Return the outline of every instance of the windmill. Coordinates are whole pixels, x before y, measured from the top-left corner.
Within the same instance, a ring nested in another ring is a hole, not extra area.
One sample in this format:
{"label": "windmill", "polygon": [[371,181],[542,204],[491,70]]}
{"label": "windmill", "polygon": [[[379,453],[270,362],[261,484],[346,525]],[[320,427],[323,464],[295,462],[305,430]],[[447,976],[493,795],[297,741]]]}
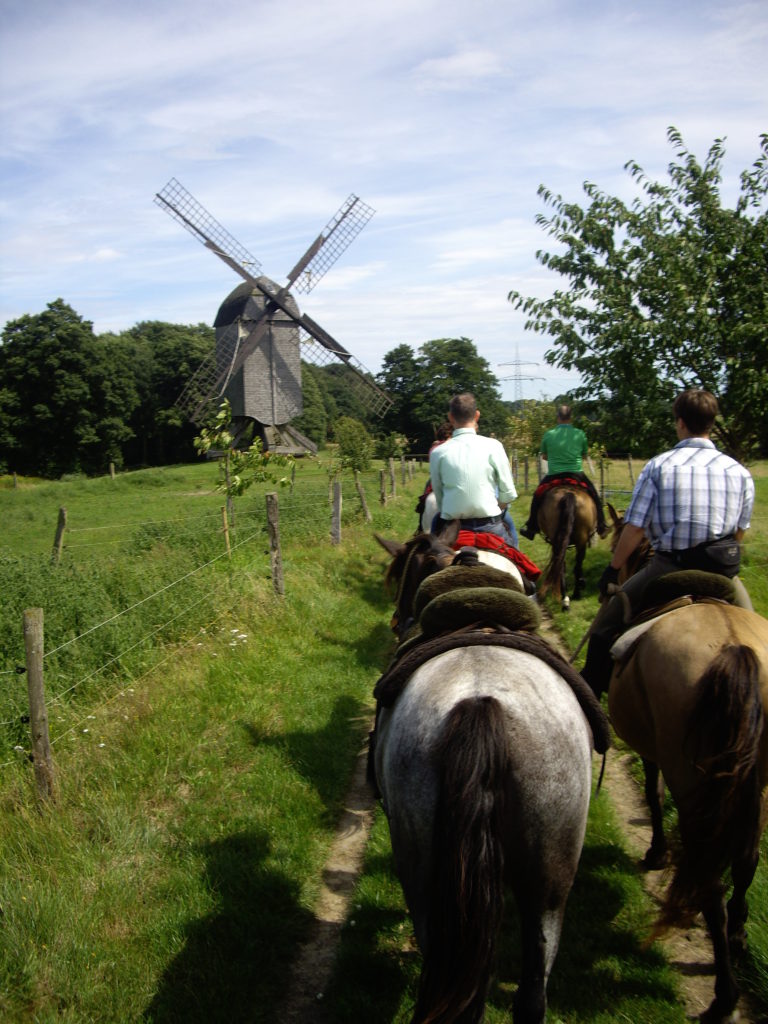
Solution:
{"label": "windmill", "polygon": [[351,194],[288,274],[287,284],[281,287],[261,273],[261,265],[174,177],[155,197],[155,203],[175,219],[244,280],[222,302],[215,319],[216,349],[191,377],[175,404],[187,418],[199,423],[217,400],[229,400],[236,443],[244,441],[251,432],[260,438],[265,449],[296,455],[317,447],[290,424],[303,410],[301,374],[301,359],[319,366],[341,364],[346,375],[345,381],[366,409],[381,417],[393,402],[375,383],[359,361],[306,313],[302,314],[290,290],[308,294],[375,213],[372,208]]}

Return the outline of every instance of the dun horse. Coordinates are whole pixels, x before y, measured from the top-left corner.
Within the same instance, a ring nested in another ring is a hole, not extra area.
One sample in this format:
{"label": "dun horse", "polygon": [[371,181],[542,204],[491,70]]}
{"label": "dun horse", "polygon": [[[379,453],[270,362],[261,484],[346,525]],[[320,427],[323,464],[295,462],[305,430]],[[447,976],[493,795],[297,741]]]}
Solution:
{"label": "dun horse", "polygon": [[564,485],[551,487],[544,496],[538,512],[538,528],[552,547],[550,561],[546,568],[540,590],[542,596],[550,589],[566,611],[571,604],[567,593],[566,556],[569,546],[576,548],[573,600],[580,599],[585,584],[583,565],[586,549],[597,528],[597,510],[591,496],[582,488]]}
{"label": "dun horse", "polygon": [[[394,625],[406,638],[401,655],[377,686],[379,710],[373,748],[375,778],[389,822],[394,859],[424,960],[412,1024],[482,1021],[502,916],[505,882],[512,888],[518,906],[522,933],[522,968],[514,1005],[515,1024],[540,1024],[545,1020],[547,983],[557,952],[565,908],[583,845],[591,782],[591,750],[608,747],[608,725],[599,705],[566,663],[535,634],[492,630],[489,619],[509,618],[509,609],[516,604],[528,631],[539,619],[538,607],[495,568],[453,564],[456,553],[442,540],[423,533],[402,544],[379,540],[394,557],[388,576],[399,585]],[[386,696],[388,681],[400,672],[398,694]],[[454,639],[439,634],[453,627],[461,631]]]}
{"label": "dun horse", "polygon": [[[730,958],[745,948],[746,896],[757,866],[760,838],[768,813],[768,621],[753,612],[716,600],[683,601],[675,609],[655,619],[613,670],[608,699],[610,717],[617,734],[642,757],[645,773],[645,792],[652,820],[652,841],[644,862],[649,869],[662,866],[668,853],[662,822],[662,796],[665,780],[678,811],[680,846],[674,857],[674,873],[657,922],[657,934],[669,926],[688,923],[695,914],[702,911],[713,943],[715,970],[714,1000],[701,1019],[711,1024],[734,1020],[738,993]],[[700,573],[676,574],[653,583],[671,588],[675,576],[684,591],[707,583]],[[729,870],[733,889],[726,907],[722,876]]]}

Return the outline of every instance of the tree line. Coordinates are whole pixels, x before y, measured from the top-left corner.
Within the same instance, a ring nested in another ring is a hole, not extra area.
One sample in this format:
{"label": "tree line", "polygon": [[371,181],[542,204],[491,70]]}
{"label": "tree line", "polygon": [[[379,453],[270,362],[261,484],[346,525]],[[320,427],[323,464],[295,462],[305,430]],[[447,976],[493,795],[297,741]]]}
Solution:
{"label": "tree line", "polygon": [[[721,195],[725,142],[716,139],[702,165],[685,147],[680,134],[671,127],[667,135],[675,153],[666,182],[651,181],[633,160],[625,165],[639,192],[629,205],[586,182],[584,208],[541,186],[539,195],[552,212],[536,219],[557,244],[551,252],[540,250],[536,259],[566,281],[546,300],[510,291],[509,301],[527,314],[526,328],[548,336],[552,344],[544,356],[551,365],[579,372],[583,383],[568,394],[518,407],[501,399],[498,380],[469,337],[433,339],[416,348],[401,343],[385,354],[376,382],[394,401],[382,420],[371,415],[348,385],[344,363],[321,367],[303,363],[304,411],[293,424],[319,445],[356,432],[377,456],[427,453],[453,393],[472,390],[481,410],[481,429],[526,454],[536,454],[542,429],[553,424],[555,400],[574,405],[574,420],[602,450],[647,457],[674,442],[670,413],[674,394],[687,387],[704,387],[718,395],[722,414],[716,425],[716,439],[722,448],[746,461],[768,455],[768,135],[761,136],[759,159],[740,175],[740,191],[733,207],[724,207]],[[198,427],[184,420],[174,403],[193,372],[215,347],[212,327],[147,321],[120,333],[95,335],[93,326],[59,297],[38,314],[28,314],[5,325],[0,346],[0,470],[54,478],[70,472],[103,473],[109,468],[170,464],[193,460]]]}

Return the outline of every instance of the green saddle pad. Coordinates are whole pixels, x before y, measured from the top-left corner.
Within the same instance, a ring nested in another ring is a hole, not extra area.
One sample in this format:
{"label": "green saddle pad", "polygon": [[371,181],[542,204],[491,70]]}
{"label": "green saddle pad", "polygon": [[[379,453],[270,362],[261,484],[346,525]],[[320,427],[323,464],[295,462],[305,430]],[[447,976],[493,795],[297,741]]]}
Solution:
{"label": "green saddle pad", "polygon": [[491,566],[483,565],[468,566],[464,565],[453,565],[439,571],[423,580],[415,594],[413,611],[415,619],[419,619],[424,609],[435,597],[459,588],[494,588],[522,593],[522,587],[517,577]]}
{"label": "green saddle pad", "polygon": [[715,598],[732,604],[735,596],[733,585],[730,579],[724,576],[699,570],[683,570],[652,579],[643,591],[641,598],[641,608],[646,609],[665,604],[682,596],[689,595],[700,597]]}
{"label": "green saddle pad", "polygon": [[444,631],[460,629],[476,622],[486,622],[502,625],[512,630],[537,631],[541,621],[541,613],[538,604],[518,591],[501,589],[493,586],[480,587],[463,587],[438,595],[431,600],[423,610],[419,620],[423,636],[433,636]]}

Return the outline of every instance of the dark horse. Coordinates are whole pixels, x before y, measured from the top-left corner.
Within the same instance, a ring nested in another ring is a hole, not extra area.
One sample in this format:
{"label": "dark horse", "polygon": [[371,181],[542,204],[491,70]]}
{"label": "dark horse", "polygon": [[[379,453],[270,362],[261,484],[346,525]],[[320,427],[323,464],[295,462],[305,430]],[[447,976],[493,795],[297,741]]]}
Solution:
{"label": "dark horse", "polygon": [[[423,533],[402,544],[380,540],[394,558],[388,577],[399,585],[395,621],[399,633],[411,625],[401,662],[402,690],[387,704],[378,685],[380,705],[374,744],[375,777],[389,824],[393,855],[424,961],[412,1024],[471,1024],[483,1018],[503,909],[505,882],[512,888],[519,910],[522,934],[522,970],[514,1005],[515,1024],[541,1024],[545,1019],[547,981],[556,956],[566,904],[582,849],[591,787],[591,750],[608,746],[608,725],[597,702],[566,680],[569,667],[536,634],[526,634],[527,649],[514,649],[517,635],[508,627],[496,638],[487,624],[472,622],[457,641],[440,635],[424,643],[425,657],[419,655],[419,630],[440,632],[465,607],[471,620],[491,615],[499,570],[491,569],[491,587],[472,569],[475,592],[462,585],[464,570],[453,564],[456,553],[443,541]],[[540,616],[532,599],[503,589],[501,604],[519,604],[523,617]],[[436,588],[423,600],[420,585]]]}
{"label": "dark horse", "polygon": [[569,547],[574,546],[576,550],[573,599],[579,599],[585,586],[583,567],[586,549],[597,528],[597,510],[591,497],[585,489],[568,485],[552,486],[543,497],[538,513],[538,528],[552,547],[550,560],[545,570],[539,592],[542,597],[550,588],[565,610],[569,608],[570,600],[567,594],[566,565],[566,555]]}
{"label": "dark horse", "polygon": [[[646,777],[645,792],[652,819],[652,842],[645,859],[646,867],[661,867],[669,855],[662,822],[662,796],[665,781],[677,808],[681,845],[674,858],[674,873],[657,921],[657,935],[670,925],[686,925],[697,912],[703,913],[713,944],[715,968],[715,997],[701,1019],[712,1024],[733,1020],[738,994],[730,958],[745,946],[746,896],[758,863],[760,838],[768,815],[768,621],[753,612],[718,601],[687,602],[654,620],[612,672],[608,701],[610,717],[617,734],[642,757]],[[722,876],[729,870],[733,888],[726,907]]]}

